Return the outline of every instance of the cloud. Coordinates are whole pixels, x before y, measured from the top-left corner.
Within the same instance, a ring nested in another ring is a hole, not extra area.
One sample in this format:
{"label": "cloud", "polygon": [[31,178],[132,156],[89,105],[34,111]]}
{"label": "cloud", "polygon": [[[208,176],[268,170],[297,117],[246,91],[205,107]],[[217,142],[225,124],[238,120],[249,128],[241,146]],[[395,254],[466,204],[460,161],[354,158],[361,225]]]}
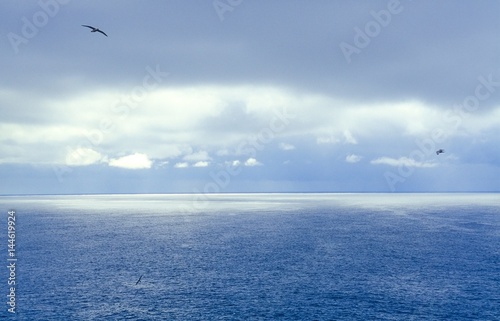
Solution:
{"label": "cloud", "polygon": [[227,166],[236,167],[241,165],[241,161],[237,160],[232,160],[234,161],[226,161],[225,164]]}
{"label": "cloud", "polygon": [[189,167],[189,163],[185,162],[179,162],[175,164],[174,167],[177,168],[187,168]]}
{"label": "cloud", "polygon": [[340,140],[332,135],[330,136],[325,136],[317,137],[316,139],[316,143],[319,144],[335,144],[340,142]]}
{"label": "cloud", "polygon": [[248,167],[260,166],[263,164],[261,163],[254,158],[250,158],[245,161],[244,165]]}
{"label": "cloud", "polygon": [[345,130],[343,133],[345,139],[345,143],[352,144],[357,144],[357,140],[354,138],[349,130]]}
{"label": "cloud", "polygon": [[147,169],[151,168],[153,162],[149,159],[147,155],[139,153],[135,153],[130,155],[115,159],[111,159],[109,162],[109,166],[130,169]]}
{"label": "cloud", "polygon": [[217,151],[216,150],[216,155],[219,156],[226,156],[230,155],[230,151],[227,149],[221,149]]}
{"label": "cloud", "polygon": [[345,161],[349,163],[355,163],[359,162],[362,158],[361,156],[353,154],[350,154],[346,156]]}
{"label": "cloud", "polygon": [[279,147],[280,149],[285,151],[294,150],[295,148],[295,146],[291,144],[285,143],[280,143]]}
{"label": "cloud", "polygon": [[[206,10],[194,10],[188,1],[152,2],[145,6],[138,2],[108,3],[94,6],[86,2],[68,2],[35,36],[19,44],[17,55],[10,40],[5,38],[0,69],[7,82],[0,83],[0,177],[11,173],[9,166],[20,165],[40,168],[60,164],[79,166],[81,171],[100,171],[95,177],[109,176],[117,171],[109,166],[128,168],[188,168],[224,165],[236,167],[266,165],[259,169],[260,177],[250,170],[252,180],[292,179],[306,190],[313,176],[326,182],[320,190],[357,187],[366,188],[366,176],[374,175],[370,181],[387,184],[377,165],[422,167],[455,166],[457,175],[449,175],[446,183],[453,187],[463,172],[475,172],[477,167],[460,167],[466,164],[490,164],[488,177],[498,177],[500,133],[500,71],[495,53],[500,51],[500,42],[491,41],[498,32],[498,0],[482,4],[467,1],[437,5],[424,1],[406,1],[402,12],[361,45],[357,30],[366,31],[374,22],[372,13],[387,9],[387,1],[365,1],[353,3],[346,1],[297,2],[292,6],[284,6],[285,1],[248,1],[233,12],[227,11],[222,24],[210,1],[204,4]],[[23,34],[22,17],[30,19],[41,8],[26,1],[3,2],[1,26],[6,33]],[[113,15],[113,24],[102,26],[111,37],[96,37],[75,23],[84,11],[92,19]],[[207,179],[205,170],[174,171],[179,184],[168,184],[174,188]],[[435,188],[437,176],[430,179],[404,182],[405,190]],[[41,190],[54,187],[47,174],[29,177]],[[167,170],[157,170],[147,177],[163,188],[164,176],[172,173]],[[349,43],[357,48],[347,62],[340,43]],[[130,12],[140,21],[170,21],[166,24],[149,23],[129,24]],[[147,175],[146,171],[122,173],[119,179]],[[425,156],[411,158],[411,151],[419,149]],[[438,147],[448,152],[438,157],[432,155]],[[77,181],[80,176],[67,172],[67,179]],[[255,12],[268,12],[255,22]],[[109,188],[107,181],[95,190]],[[193,19],[182,19],[187,11]],[[129,155],[140,150],[142,157]],[[339,166],[322,166],[333,161]],[[230,187],[237,189],[237,178]],[[183,33],[173,32],[172,25]],[[62,41],[65,45],[53,50]]]}
{"label": "cloud", "polygon": [[159,161],[155,162],[155,164],[156,168],[161,168],[166,167],[169,163],[169,161]]}
{"label": "cloud", "polygon": [[425,168],[429,168],[437,166],[437,164],[436,163],[428,162],[419,162],[407,157],[401,157],[398,159],[387,157],[382,157],[371,161],[370,163],[376,165],[387,165],[396,167],[403,166],[410,167]]}
{"label": "cloud", "polygon": [[[328,134],[323,134],[319,135],[316,139],[316,143],[319,144],[337,144],[341,143],[346,144],[358,144],[357,140],[356,139],[349,130],[345,130],[342,132],[337,132],[337,134],[332,133]],[[318,120],[323,120],[323,121],[328,118],[327,114],[325,113],[322,117],[317,119]],[[349,118],[347,117],[349,112],[346,112],[344,118],[347,119]]]}
{"label": "cloud", "polygon": [[205,161],[200,161],[196,162],[193,166],[194,167],[207,167],[209,164],[209,162]]}
{"label": "cloud", "polygon": [[94,164],[102,160],[103,156],[99,153],[89,148],[77,148],[68,151],[66,158],[66,165],[73,166],[84,166]]}
{"label": "cloud", "polygon": [[200,151],[195,153],[194,153],[184,156],[183,159],[187,161],[203,161],[212,160],[212,159],[208,154],[208,152],[204,151]]}

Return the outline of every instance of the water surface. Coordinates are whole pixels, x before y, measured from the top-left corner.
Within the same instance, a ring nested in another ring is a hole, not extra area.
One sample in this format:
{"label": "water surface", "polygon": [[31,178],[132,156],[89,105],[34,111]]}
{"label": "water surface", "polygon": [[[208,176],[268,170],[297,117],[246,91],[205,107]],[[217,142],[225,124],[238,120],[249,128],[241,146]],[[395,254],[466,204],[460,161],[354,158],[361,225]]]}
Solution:
{"label": "water surface", "polygon": [[[17,318],[21,320],[105,320],[162,320],[355,320],[359,319],[402,320],[494,320],[500,317],[500,200],[499,194],[223,194],[209,196],[203,195],[104,195],[0,197],[5,223],[8,209],[15,209],[17,217],[17,253],[18,257]],[[4,270],[1,276],[7,281],[8,271]],[[8,316],[6,304],[1,314]],[[134,284],[142,274],[141,283]]]}

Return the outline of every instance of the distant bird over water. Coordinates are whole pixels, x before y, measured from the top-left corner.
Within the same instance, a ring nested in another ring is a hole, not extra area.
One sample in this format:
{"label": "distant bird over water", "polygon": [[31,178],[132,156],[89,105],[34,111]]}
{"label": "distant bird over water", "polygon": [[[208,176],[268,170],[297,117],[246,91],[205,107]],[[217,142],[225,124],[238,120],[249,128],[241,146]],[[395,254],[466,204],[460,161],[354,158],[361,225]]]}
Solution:
{"label": "distant bird over water", "polygon": [[436,155],[438,155],[445,152],[443,149],[440,149],[436,151]]}
{"label": "distant bird over water", "polygon": [[97,28],[87,25],[82,25],[82,26],[92,29],[91,32],[97,32],[101,33],[107,37],[108,37],[106,33],[105,33],[101,30]]}
{"label": "distant bird over water", "polygon": [[143,276],[142,274],[135,284],[136,285],[140,283]]}

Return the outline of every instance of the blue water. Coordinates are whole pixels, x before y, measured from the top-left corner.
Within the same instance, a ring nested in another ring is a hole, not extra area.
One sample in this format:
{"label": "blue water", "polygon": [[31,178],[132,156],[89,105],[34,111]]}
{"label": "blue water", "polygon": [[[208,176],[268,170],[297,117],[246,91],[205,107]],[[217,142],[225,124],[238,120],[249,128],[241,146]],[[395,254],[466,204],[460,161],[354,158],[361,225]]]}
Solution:
{"label": "blue water", "polygon": [[[21,320],[500,320],[500,194],[229,194],[225,195],[122,195],[0,197],[3,240],[7,238],[7,210],[16,209],[16,265],[16,319]],[[8,270],[3,268],[0,275],[4,300],[8,292]],[[7,249],[5,242],[0,242],[2,256],[6,267]],[[0,315],[11,316],[5,303]],[[142,274],[141,283],[135,284]]]}

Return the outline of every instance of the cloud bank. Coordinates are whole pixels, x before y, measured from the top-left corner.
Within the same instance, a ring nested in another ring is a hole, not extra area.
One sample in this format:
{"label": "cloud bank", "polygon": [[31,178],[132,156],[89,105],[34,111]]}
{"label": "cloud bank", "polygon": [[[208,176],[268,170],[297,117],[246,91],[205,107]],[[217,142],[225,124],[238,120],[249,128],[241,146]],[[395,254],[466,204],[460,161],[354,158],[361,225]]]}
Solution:
{"label": "cloud bank", "polygon": [[[82,2],[49,1],[2,3],[1,69],[4,81],[0,81],[0,174],[6,182],[0,193],[137,192],[197,192],[219,180],[218,192],[257,191],[499,191],[500,185],[494,178],[500,174],[499,130],[500,126],[500,70],[497,57],[500,42],[494,41],[500,30],[497,22],[498,0],[478,3],[447,1],[362,1],[352,2],[247,1],[221,12],[210,2],[194,4],[179,0],[144,4],[131,1]],[[109,37],[91,33],[82,24],[98,25]],[[446,153],[437,157],[434,150],[444,148]]]}

